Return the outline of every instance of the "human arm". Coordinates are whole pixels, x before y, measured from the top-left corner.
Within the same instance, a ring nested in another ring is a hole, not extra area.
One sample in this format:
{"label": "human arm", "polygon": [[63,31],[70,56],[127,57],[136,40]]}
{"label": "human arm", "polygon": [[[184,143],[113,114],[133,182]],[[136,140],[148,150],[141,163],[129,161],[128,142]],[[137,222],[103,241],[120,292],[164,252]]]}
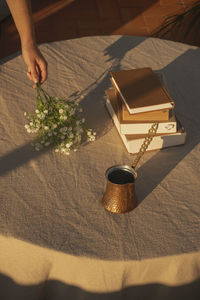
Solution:
{"label": "human arm", "polygon": [[[30,0],[6,0],[12,15],[18,31],[20,37],[21,43],[22,53],[24,60],[27,65],[28,69],[27,75],[34,83],[39,82],[42,84],[47,78],[47,63],[39,50],[37,46],[33,21]],[[35,88],[35,83],[34,86]]]}

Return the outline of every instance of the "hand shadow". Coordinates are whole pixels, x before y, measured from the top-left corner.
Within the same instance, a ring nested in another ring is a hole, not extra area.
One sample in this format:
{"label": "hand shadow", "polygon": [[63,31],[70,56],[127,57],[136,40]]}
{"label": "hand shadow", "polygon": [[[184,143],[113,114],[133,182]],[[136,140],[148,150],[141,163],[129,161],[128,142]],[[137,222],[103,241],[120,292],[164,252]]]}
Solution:
{"label": "hand shadow", "polygon": [[126,53],[141,43],[146,39],[142,37],[136,37],[132,38],[129,36],[123,36],[119,38],[104,50],[104,55],[108,57],[107,62],[111,62],[109,67],[103,72],[88,87],[80,92],[75,92],[70,95],[69,98],[79,102],[83,109],[88,126],[95,130],[97,134],[97,139],[105,135],[112,127],[112,123],[111,123],[105,108],[105,90],[111,86],[110,77],[110,71],[122,69],[121,62],[126,54]]}

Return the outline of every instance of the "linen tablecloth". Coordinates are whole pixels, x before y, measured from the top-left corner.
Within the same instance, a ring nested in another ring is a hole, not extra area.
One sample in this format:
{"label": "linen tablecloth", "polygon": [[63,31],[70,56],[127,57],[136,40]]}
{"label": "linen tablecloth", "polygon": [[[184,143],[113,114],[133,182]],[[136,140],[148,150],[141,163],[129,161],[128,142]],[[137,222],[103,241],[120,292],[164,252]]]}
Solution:
{"label": "linen tablecloth", "polygon": [[[150,38],[123,36],[96,36],[43,44],[39,46],[48,63],[49,77],[43,88],[50,94],[71,99],[80,99],[87,125],[97,131],[97,140],[84,146],[69,156],[55,153],[51,148],[38,152],[31,146],[34,136],[28,135],[24,127],[26,123],[24,112],[34,112],[36,92],[26,77],[26,67],[20,53],[1,61],[0,70],[0,173],[0,299],[95,299],[178,299],[199,299],[200,295],[199,279],[200,275],[200,190],[199,186],[200,90],[200,48],[170,41]],[[105,172],[108,167],[117,164],[131,164],[135,156],[128,154],[105,107],[105,89],[111,86],[109,72],[113,70],[137,68],[149,67],[162,73],[166,80],[168,89],[175,102],[175,111],[187,133],[187,145],[145,153],[139,164],[136,185],[138,205],[132,212],[122,215],[111,214],[103,209],[101,202],[106,183]]]}

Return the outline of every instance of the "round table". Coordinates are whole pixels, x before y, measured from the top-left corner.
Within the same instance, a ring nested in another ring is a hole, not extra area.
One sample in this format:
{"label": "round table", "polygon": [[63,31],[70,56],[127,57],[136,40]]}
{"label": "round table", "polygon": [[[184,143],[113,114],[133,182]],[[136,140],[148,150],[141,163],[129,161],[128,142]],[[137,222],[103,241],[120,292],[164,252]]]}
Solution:
{"label": "round table", "polygon": [[[78,98],[83,109],[87,125],[97,131],[97,138],[95,142],[84,145],[76,152],[68,156],[56,153],[51,150],[36,152],[31,144],[34,137],[27,134],[24,127],[26,121],[23,113],[34,111],[36,104],[36,92],[26,77],[26,67],[19,53],[2,61],[0,67],[0,131],[1,135],[0,148],[0,200],[0,226],[1,234],[0,267],[3,281],[13,289],[5,289],[6,299],[13,299],[10,290],[17,291],[23,300],[28,292],[34,297],[43,291],[51,299],[64,299],[65,292],[78,299],[85,295],[86,299],[117,299],[125,295],[129,299],[150,299],[149,294],[154,299],[173,299],[168,296],[184,296],[198,286],[199,274],[200,220],[199,190],[199,144],[200,121],[199,117],[200,73],[200,49],[194,46],[159,39],[130,36],[94,36],[39,45],[40,49],[48,62],[49,76],[43,87],[50,94],[67,98]],[[105,170],[115,164],[131,164],[135,156],[128,154],[105,107],[105,91],[110,85],[110,70],[149,67],[164,74],[168,89],[175,102],[175,111],[187,133],[187,143],[183,146],[145,153],[138,166],[138,178],[135,185],[139,205],[128,214],[117,215],[107,212],[102,206],[101,201],[106,185]],[[196,294],[189,295],[195,300]],[[184,289],[179,289],[180,284]]]}

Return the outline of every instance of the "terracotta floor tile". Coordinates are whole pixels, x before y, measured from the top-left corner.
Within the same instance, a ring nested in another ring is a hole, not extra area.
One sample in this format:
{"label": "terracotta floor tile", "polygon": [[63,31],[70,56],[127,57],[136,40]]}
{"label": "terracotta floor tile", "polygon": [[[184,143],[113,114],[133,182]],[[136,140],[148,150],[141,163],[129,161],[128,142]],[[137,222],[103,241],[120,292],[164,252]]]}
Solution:
{"label": "terracotta floor tile", "polygon": [[183,3],[186,4],[191,4],[197,2],[197,0],[183,0]]}
{"label": "terracotta floor tile", "polygon": [[101,31],[104,30],[109,33],[112,34],[112,31],[120,27],[121,25],[121,24],[120,20],[112,19],[108,19],[110,20],[102,20],[99,22],[94,21],[90,20],[80,20],[77,22],[79,30],[88,28],[89,29],[96,29],[96,30],[100,29]]}
{"label": "terracotta floor tile", "polygon": [[[51,19],[52,20],[48,22],[42,21],[36,25],[36,34],[38,43],[42,43],[45,39],[46,42],[54,41],[56,35],[57,40],[60,40],[74,38],[77,34],[77,23],[72,20],[67,20],[66,18],[65,22],[60,23],[58,22],[54,22],[52,17]],[[51,32],[51,34],[48,33]]]}
{"label": "terracotta floor tile", "polygon": [[[85,18],[90,19],[94,19],[99,17],[99,15],[95,1],[89,1],[90,4],[84,6],[84,1],[88,1],[88,0],[76,0],[63,8],[56,13],[58,17],[58,21],[61,20],[60,17],[65,16],[66,18],[73,19]],[[87,4],[87,2],[85,3],[86,4]]]}
{"label": "terracotta floor tile", "polygon": [[126,6],[131,7],[131,6],[135,7],[139,6],[140,7],[148,7],[152,5],[154,3],[159,2],[159,0],[119,0],[119,5],[122,6]]}
{"label": "terracotta floor tile", "polygon": [[157,30],[164,21],[165,18],[162,16],[155,16],[157,17],[153,16],[154,17],[149,16],[151,17],[145,17],[144,20],[145,18],[145,23],[148,29],[148,33],[151,35],[153,32],[157,31]]}
{"label": "terracotta floor tile", "polygon": [[149,35],[148,28],[146,26],[142,27],[135,28],[137,27],[133,26],[130,26],[130,24],[127,24],[123,25],[119,28],[114,31],[113,34],[124,35],[128,35],[143,36],[147,36]]}
{"label": "terracotta floor tile", "polygon": [[182,5],[184,1],[185,0],[176,0],[172,1],[168,0],[161,0],[159,1],[160,5],[174,5],[181,4]]}
{"label": "terracotta floor tile", "polygon": [[144,16],[146,17],[161,16],[172,15],[177,13],[185,11],[184,10],[184,8],[182,4],[166,5],[160,5],[159,3],[155,3],[157,4],[153,4],[150,8],[149,6],[143,13]]}
{"label": "terracotta floor tile", "polygon": [[116,0],[99,0],[95,2],[97,3],[96,4],[98,9],[99,15],[102,18],[120,18],[120,11],[118,3]]}
{"label": "terracotta floor tile", "polygon": [[[39,43],[51,41],[55,41],[91,35],[103,35],[116,34],[149,36],[158,28],[165,17],[185,10],[187,6],[191,5],[196,0],[41,0],[32,0],[33,16],[35,23],[37,38]],[[1,23],[0,50],[0,58],[11,54],[20,49],[19,36],[11,17]],[[194,30],[189,34],[185,40],[181,34],[182,32],[174,31],[168,34],[167,38],[184,42],[194,45],[200,46],[200,34],[194,35]],[[190,19],[186,19],[182,29],[187,28]]]}
{"label": "terracotta floor tile", "polygon": [[[129,26],[133,26],[137,27],[137,28],[146,26],[144,20],[143,14],[140,14],[138,13],[134,10],[130,8],[131,9],[126,8],[122,8],[121,10],[121,14],[124,25],[129,24],[131,25]],[[135,12],[135,16],[134,14]]]}

